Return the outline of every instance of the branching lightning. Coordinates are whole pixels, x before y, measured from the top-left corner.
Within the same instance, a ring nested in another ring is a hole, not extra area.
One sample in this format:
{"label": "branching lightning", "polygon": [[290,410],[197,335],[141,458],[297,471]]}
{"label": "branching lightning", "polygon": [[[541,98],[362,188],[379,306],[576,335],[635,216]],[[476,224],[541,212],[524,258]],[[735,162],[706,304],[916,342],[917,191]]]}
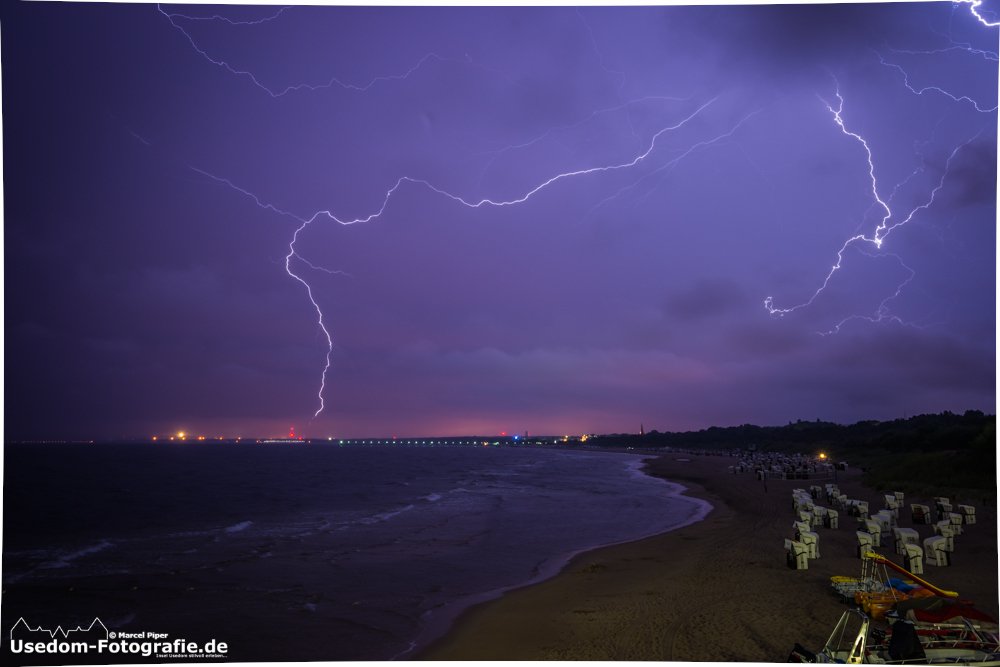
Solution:
{"label": "branching lightning", "polygon": [[[785,309],[773,307],[773,297],[765,299],[764,305],[771,315],[780,317],[812,304],[815,300],[827,287],[836,272],[842,268],[843,256],[848,247],[858,244],[872,244],[879,250],[891,231],[911,221],[918,212],[926,210],[934,203],[936,195],[944,185],[953,160],[960,150],[974,141],[982,134],[982,129],[972,137],[955,148],[949,156],[937,185],[932,189],[926,202],[915,207],[900,221],[890,224],[892,212],[888,204],[880,198],[871,148],[862,136],[847,129],[842,116],[844,101],[840,94],[838,85],[836,96],[839,102],[836,110],[829,103],[824,102],[844,134],[857,140],[865,148],[872,187],[871,192],[876,204],[886,211],[870,238],[863,233],[853,236],[846,241],[837,253],[837,262],[831,267],[822,284],[813,294],[807,302]],[[830,333],[838,331],[847,320],[860,318],[875,322],[883,320],[888,313],[886,303],[899,295],[903,287],[912,280],[915,274],[897,255],[891,254],[872,255],[868,253],[862,253],[874,257],[893,256],[912,274],[904,282],[900,284],[894,294],[882,301],[874,317],[851,316],[841,321]],[[903,323],[899,318],[889,318]]]}
{"label": "branching lightning", "polygon": [[887,62],[879,52],[871,49],[879,58],[883,65],[897,69],[903,76],[903,85],[913,93],[920,95],[928,91],[935,91],[944,95],[957,102],[967,101],[971,103],[978,112],[983,113],[990,113],[998,109],[997,105],[987,109],[980,108],[979,103],[967,96],[957,96],[937,86],[928,86],[918,89],[913,87],[909,82],[909,78],[907,72],[900,66],[893,63]]}
{"label": "branching lightning", "polygon": [[[933,204],[947,177],[953,160],[960,151],[978,138],[985,128],[955,148],[948,157],[942,175],[925,202],[915,207],[904,217],[897,222],[890,224],[893,213],[888,204],[881,198],[876,180],[872,151],[866,140],[859,134],[848,130],[842,116],[844,102],[837,83],[836,96],[839,102],[836,109],[828,103],[824,102],[843,133],[859,142],[865,148],[871,181],[871,191],[874,201],[869,212],[874,208],[884,209],[884,215],[871,236],[860,233],[847,239],[837,253],[837,259],[820,286],[806,302],[787,308],[776,308],[770,295],[763,303],[770,315],[780,317],[810,305],[828,286],[835,273],[842,268],[844,253],[848,247],[854,247],[864,254],[873,257],[894,257],[910,273],[909,277],[898,286],[895,292],[880,303],[873,316],[852,315],[844,319],[828,332],[816,332],[825,335],[838,332],[847,321],[854,319],[864,319],[871,322],[880,322],[887,319],[912,326],[916,325],[889,314],[887,303],[900,295],[904,287],[915,277],[915,273],[897,255],[886,253],[873,255],[862,250],[859,245],[870,244],[879,250],[891,231],[911,221],[917,213],[925,211]],[[873,49],[882,64],[899,70],[903,76],[903,85],[917,96],[933,90],[946,96],[956,102],[969,102],[979,113],[991,113],[997,111],[998,106],[983,108],[969,96],[957,96],[937,86],[928,86],[918,89],[910,85],[908,73],[900,66],[886,61],[881,54]],[[959,49],[982,56],[989,60],[997,60],[995,53],[974,48],[969,44],[956,44],[949,34],[950,47],[922,52],[892,50],[897,53],[913,53],[929,54]],[[980,23],[986,26],[996,26],[1000,23],[988,21],[977,12],[983,0],[955,0],[954,8],[961,4],[969,4],[972,13]],[[893,193],[917,173],[919,169],[893,188]]]}
{"label": "branching lightning", "polygon": [[970,5],[970,10],[979,22],[988,27],[993,27],[1000,26],[1000,21],[995,20],[991,23],[977,11],[982,4],[984,0],[953,0],[957,4],[966,4]]}
{"label": "branching lightning", "polygon": [[[207,60],[213,64],[224,68],[233,74],[248,77],[256,86],[275,98],[283,96],[290,92],[304,90],[316,91],[333,87],[335,84],[343,89],[364,92],[379,83],[406,79],[430,60],[436,60],[442,62],[457,62],[467,64],[471,63],[471,59],[444,58],[434,53],[425,54],[419,61],[403,74],[374,77],[367,85],[360,86],[343,82],[336,77],[331,77],[327,83],[314,85],[305,83],[287,86],[284,90],[276,92],[259,81],[250,71],[237,69],[225,61],[212,58],[207,52],[199,47],[189,33],[173,19],[199,20],[221,19],[233,25],[257,25],[277,18],[283,11],[290,7],[285,7],[272,17],[252,22],[235,22],[216,15],[212,17],[192,17],[180,14],[167,14],[158,3],[158,9],[188,40],[193,48]],[[502,76],[507,75],[484,67],[483,69]]]}
{"label": "branching lightning", "polygon": [[[333,271],[316,266],[302,258],[295,249],[299,234],[307,227],[319,218],[326,218],[343,226],[369,222],[378,218],[385,212],[392,196],[406,183],[420,185],[463,206],[474,209],[486,206],[499,207],[513,206],[528,201],[533,195],[562,180],[597,173],[629,169],[643,162],[655,151],[658,139],[665,133],[679,129],[696,117],[704,110],[719,99],[714,97],[674,124],[664,127],[655,133],[650,140],[648,148],[630,161],[622,163],[589,168],[560,173],[545,180],[519,198],[504,200],[496,200],[485,198],[470,200],[436,187],[427,180],[406,176],[400,177],[392,187],[386,191],[378,210],[366,216],[348,220],[339,218],[328,210],[319,211],[306,218],[281,210],[270,204],[262,202],[259,197],[227,180],[191,166],[191,169],[212,179],[226,184],[233,189],[253,199],[259,207],[293,218],[300,223],[293,235],[285,261],[286,272],[306,287],[308,297],[317,313],[319,325],[327,341],[327,351],[319,392],[320,407],[314,414],[314,418],[324,410],[324,404],[322,396],[333,347],[332,337],[324,323],[322,309],[314,297],[311,286],[303,277],[293,271],[291,263],[293,256],[312,268],[331,273],[350,275],[340,271]],[[717,142],[732,136],[758,110],[741,119],[732,129],[712,139],[698,142],[664,165],[659,166],[653,173],[671,169],[682,159],[697,149]]]}
{"label": "branching lightning", "polygon": [[[349,277],[347,273],[318,266],[302,257],[296,249],[300,234],[315,221],[321,220],[347,225],[370,222],[383,216],[393,197],[407,185],[420,186],[465,208],[508,207],[523,204],[539,192],[562,181],[607,172],[624,172],[641,164],[650,162],[659,149],[658,142],[664,135],[680,129],[718,101],[718,95],[704,102],[679,120],[661,127],[645,143],[640,140],[629,116],[628,121],[637,144],[635,158],[622,162],[555,173],[511,200],[479,197],[477,184],[475,197],[461,196],[437,186],[428,180],[408,175],[401,176],[385,192],[370,214],[352,219],[341,219],[328,209],[305,216],[279,209],[229,180],[196,168],[191,169],[251,198],[259,207],[296,220],[297,225],[289,243],[285,263],[285,272],[304,286],[328,346],[318,394],[319,405],[314,418],[326,408],[323,397],[333,349],[333,338],[325,323],[323,311],[301,266],[294,266],[295,260],[312,270]],[[763,303],[771,317],[781,317],[813,304],[842,267],[846,250],[851,247],[869,258],[892,258],[909,273],[892,294],[882,300],[873,315],[851,315],[821,335],[837,333],[846,322],[860,318],[873,323],[889,321],[915,326],[890,313],[889,305],[917,275],[897,254],[882,251],[883,244],[890,233],[933,205],[935,198],[944,185],[953,160],[960,151],[979,137],[983,130],[955,148],[948,157],[939,180],[924,201],[904,214],[894,215],[890,205],[898,188],[921,171],[922,167],[892,188],[892,194],[885,199],[880,192],[872,149],[862,134],[848,129],[844,119],[845,101],[836,82],[837,105],[822,101],[843,133],[862,146],[867,157],[873,202],[868,212],[882,210],[873,233],[860,231],[846,240],[836,254],[837,259],[818,288],[806,302],[786,308],[777,308],[769,295]],[[193,48],[209,62],[241,77],[248,77],[253,84],[275,98],[300,90],[314,91],[335,86],[362,93],[378,83],[404,80],[430,61],[472,63],[471,58],[462,59],[448,58],[430,52],[402,74],[375,77],[365,85],[347,84],[335,77],[320,85],[302,84],[292,85],[276,92],[262,83],[251,73],[209,56],[183,27],[182,21],[221,20],[233,25],[257,25],[278,19],[288,7],[281,8],[275,15],[257,21],[235,22],[220,16],[194,17],[168,12],[158,5],[159,12],[185,36]],[[692,142],[672,156],[655,164],[651,170],[636,176],[635,180],[594,206],[591,212],[645,184],[655,181],[654,188],[686,157],[696,151],[729,139],[751,118],[764,109],[758,109],[745,115],[717,136]],[[631,106],[649,100],[685,100],[690,98],[650,96],[622,102],[621,93],[625,83],[625,73],[607,69],[602,55],[597,51],[601,70],[622,77],[618,92],[620,105],[592,112],[588,117],[569,125],[551,128],[529,141],[478,154],[493,154],[480,171],[478,182],[501,154],[531,146],[561,130],[574,128],[602,114],[623,111],[628,114]],[[933,90],[958,103],[971,103],[977,112],[988,114],[997,111],[997,107],[985,108],[967,95],[957,96],[935,85],[917,88],[910,84],[907,72],[875,51],[883,65],[897,69],[903,76],[902,84],[917,96]],[[949,47],[924,54],[960,49],[979,54],[990,60],[996,60],[996,54],[952,41]],[[978,13],[982,0],[955,0],[959,4],[969,4],[971,13],[985,26],[995,26]],[[580,14],[596,53],[597,47],[593,32]],[[866,246],[873,246],[874,252],[866,252]]]}

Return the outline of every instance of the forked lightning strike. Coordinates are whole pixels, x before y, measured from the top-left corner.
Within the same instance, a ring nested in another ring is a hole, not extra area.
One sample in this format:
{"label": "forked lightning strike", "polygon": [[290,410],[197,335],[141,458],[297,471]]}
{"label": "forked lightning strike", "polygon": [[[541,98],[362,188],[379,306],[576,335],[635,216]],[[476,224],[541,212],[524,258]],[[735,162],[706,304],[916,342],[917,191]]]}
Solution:
{"label": "forked lightning strike", "polygon": [[[328,210],[319,211],[308,217],[301,217],[263,202],[255,195],[222,178],[193,167],[198,172],[252,198],[259,207],[294,218],[299,223],[289,243],[289,251],[285,258],[286,272],[303,285],[317,314],[319,326],[327,340],[327,352],[318,395],[320,407],[313,415],[318,416],[325,407],[323,394],[333,346],[333,341],[309,282],[293,270],[293,257],[313,270],[350,277],[347,273],[318,266],[303,258],[295,247],[301,232],[319,218],[325,217],[341,226],[372,221],[382,216],[394,194],[406,183],[420,185],[461,205],[470,208],[511,206],[523,203],[540,191],[562,180],[598,173],[629,169],[647,161],[657,147],[657,141],[662,135],[682,127],[719,99],[716,95],[676,123],[662,128],[654,134],[645,150],[634,129],[632,135],[639,143],[637,156],[628,162],[559,173],[545,180],[516,199],[498,201],[488,198],[470,199],[442,190],[426,180],[403,175],[386,192],[377,210],[366,216],[344,221]],[[872,316],[851,315],[822,335],[836,333],[847,321],[858,318],[877,323],[887,319],[914,326],[889,313],[888,302],[898,297],[905,286],[915,277],[915,273],[895,253],[866,253],[859,245],[870,244],[880,251],[884,241],[892,230],[910,221],[917,213],[930,207],[944,184],[954,157],[980,135],[982,131],[953,150],[946,163],[941,178],[924,203],[915,207],[902,219],[892,224],[893,212],[879,192],[872,151],[864,137],[847,129],[843,118],[844,102],[838,83],[836,95],[838,102],[837,108],[824,102],[843,133],[861,144],[867,156],[873,203],[865,217],[874,209],[881,208],[884,212],[870,237],[862,232],[848,239],[837,253],[837,260],[820,286],[807,302],[788,308],[775,308],[771,296],[763,302],[770,315],[780,317],[812,304],[827,287],[836,272],[842,267],[844,253],[850,246],[872,258],[893,257],[909,274],[893,294],[883,299]],[[236,75],[245,76],[272,97],[279,97],[293,91],[323,89],[337,85],[346,90],[365,91],[380,82],[406,79],[429,60],[471,63],[471,58],[459,60],[428,53],[403,74],[376,77],[363,86],[344,83],[335,77],[320,85],[298,84],[276,93],[260,82],[251,72],[237,69],[208,55],[176,20],[221,20],[233,25],[256,25],[277,19],[289,7],[283,7],[275,15],[256,21],[236,22],[220,16],[196,17],[166,12],[158,5],[159,10],[188,40],[193,48],[210,62]],[[662,180],[685,157],[700,148],[718,143],[734,134],[748,119],[762,110],[758,109],[746,115],[725,132],[714,138],[693,143],[672,159],[660,164],[597,205],[594,210],[658,175]],[[583,20],[603,71],[621,76],[622,83],[618,90],[620,106],[593,112],[588,118],[563,128],[552,128],[533,140],[497,150],[478,175],[480,182],[494,160],[503,152],[529,146],[549,136],[556,130],[574,127],[602,113],[625,109],[627,114],[631,105],[644,100],[677,98],[647,97],[625,102],[620,97],[626,73],[607,69],[589,25]],[[888,62],[876,52],[883,65],[896,68],[903,74],[903,85],[918,96],[932,90],[958,102],[969,102],[981,113],[995,112],[998,108],[987,109],[968,96],[957,96],[937,86],[929,86],[919,89],[910,85],[908,73],[899,65]],[[949,35],[950,47],[933,51],[908,53],[934,53],[959,49],[978,54],[989,60],[996,60],[996,53],[975,49],[969,44],[956,43]],[[979,11],[983,0],[955,0],[955,6],[967,3],[973,16],[983,25],[993,27],[1000,23],[986,19]],[[894,187],[890,202],[898,189],[924,168],[920,168]],[[487,71],[504,76],[516,86],[516,82],[504,73],[478,66]]]}
{"label": "forked lightning strike", "polygon": [[[663,128],[654,134],[647,149],[628,162],[561,173],[546,180],[517,199],[496,201],[487,198],[471,201],[436,187],[426,180],[406,176],[400,177],[386,193],[377,211],[367,216],[344,221],[328,210],[318,211],[308,218],[304,218],[261,201],[256,195],[234,184],[230,180],[216,176],[195,167],[191,169],[251,197],[258,206],[293,218],[301,223],[294,232],[285,261],[286,272],[305,286],[310,300],[317,313],[319,325],[327,341],[327,350],[319,394],[320,407],[314,414],[314,418],[321,413],[325,406],[322,396],[333,346],[332,337],[324,323],[322,310],[315,299],[310,285],[304,278],[293,271],[291,263],[294,256],[312,268],[334,274],[350,275],[340,271],[334,271],[316,266],[304,259],[295,249],[299,234],[318,218],[325,217],[344,226],[372,221],[380,217],[385,211],[393,194],[405,183],[421,185],[466,207],[475,209],[485,206],[505,207],[523,203],[543,189],[561,180],[596,173],[628,169],[645,161],[656,148],[656,142],[664,133],[679,129],[716,101],[715,97],[701,105],[693,112],[676,123]],[[713,139],[695,143],[680,156],[657,168],[656,173],[666,168],[672,169],[678,162],[697,148],[714,143],[731,136],[748,118],[759,112],[753,112],[741,120],[729,131]]]}

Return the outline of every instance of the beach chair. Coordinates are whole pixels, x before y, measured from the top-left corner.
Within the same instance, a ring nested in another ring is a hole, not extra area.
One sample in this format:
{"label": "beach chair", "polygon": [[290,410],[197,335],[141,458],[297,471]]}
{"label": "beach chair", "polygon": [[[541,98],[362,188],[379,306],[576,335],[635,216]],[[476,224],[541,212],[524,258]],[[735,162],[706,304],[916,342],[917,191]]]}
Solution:
{"label": "beach chair", "polygon": [[818,543],[819,537],[817,533],[809,531],[805,531],[800,534],[800,542],[804,543],[808,548],[808,556],[810,559],[819,558],[820,556],[818,548]]}
{"label": "beach chair", "polygon": [[962,523],[962,514],[951,512],[947,518],[949,519],[952,526],[952,529],[955,535],[959,535],[963,534]]}
{"label": "beach chair", "polygon": [[809,531],[810,527],[811,527],[809,523],[800,521],[793,522],[793,527],[795,530],[795,539],[800,541],[800,536],[802,532]]}
{"label": "beach chair", "polygon": [[869,506],[867,501],[858,500],[857,503],[859,515],[864,518],[868,518],[869,514]]}
{"label": "beach chair", "polygon": [[894,494],[897,500],[897,503],[901,506],[902,506],[904,499],[904,492],[900,492],[896,491],[898,492],[894,492]]}
{"label": "beach chair", "polygon": [[812,526],[815,528],[823,525],[823,518],[827,510],[820,506],[814,506],[812,512]]}
{"label": "beach chair", "polygon": [[974,506],[962,505],[958,505],[958,508],[962,516],[964,525],[971,525],[976,523],[975,510]]}
{"label": "beach chair", "polygon": [[798,570],[803,569],[808,569],[808,546],[802,542],[785,539],[786,559],[786,563],[789,568]]}
{"label": "beach chair", "polygon": [[847,503],[847,498],[846,494],[839,494],[836,498],[834,502],[840,506],[845,507]]}
{"label": "beach chair", "polygon": [[875,543],[874,544],[875,537],[869,533],[861,531],[857,531],[856,534],[858,542],[857,553],[859,558],[863,559],[865,554],[874,551]]}
{"label": "beach chair", "polygon": [[925,505],[915,504],[911,504],[911,517],[913,525],[924,525],[929,523],[928,517],[929,515],[929,507]]}
{"label": "beach chair", "polygon": [[797,515],[799,521],[811,525],[813,516],[812,513],[804,509],[799,511]]}
{"label": "beach chair", "polygon": [[897,554],[904,555],[906,552],[905,545],[910,544],[919,546],[919,536],[916,530],[909,528],[897,528],[893,528],[894,540],[894,549]]}
{"label": "beach chair", "polygon": [[892,510],[896,510],[899,505],[895,495],[885,494],[884,499],[885,509]]}
{"label": "beach chair", "polygon": [[859,527],[873,536],[873,545],[877,547],[881,546],[881,525],[876,521],[871,519],[861,518],[859,516]]}
{"label": "beach chair", "polygon": [[815,485],[811,485],[810,488],[811,495],[813,499],[819,499],[822,492],[822,487]]}
{"label": "beach chair", "polygon": [[934,524],[934,531],[936,536],[939,536],[944,539],[944,543],[943,549],[948,552],[954,552],[954,533],[952,524],[947,519]]}
{"label": "beach chair", "polygon": [[823,519],[823,524],[826,528],[833,529],[838,529],[839,525],[839,518],[837,510],[827,509]]}
{"label": "beach chair", "polygon": [[923,542],[924,563],[939,566],[951,566],[950,554],[945,548],[945,537],[939,536],[934,536],[926,538]]}
{"label": "beach chair", "polygon": [[938,520],[947,519],[951,513],[953,508],[952,504],[945,502],[939,503],[937,505]]}
{"label": "beach chair", "polygon": [[880,535],[883,539],[887,538],[891,532],[891,517],[882,511],[879,511],[869,519],[877,523]]}
{"label": "beach chair", "polygon": [[923,549],[917,544],[906,543],[904,546],[904,569],[908,570],[911,574],[918,575],[923,574]]}

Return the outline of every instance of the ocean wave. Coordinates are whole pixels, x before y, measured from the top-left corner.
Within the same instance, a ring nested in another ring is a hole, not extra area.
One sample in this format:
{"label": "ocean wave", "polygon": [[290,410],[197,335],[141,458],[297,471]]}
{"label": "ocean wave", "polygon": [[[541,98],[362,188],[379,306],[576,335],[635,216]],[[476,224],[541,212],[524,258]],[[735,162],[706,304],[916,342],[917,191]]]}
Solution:
{"label": "ocean wave", "polygon": [[414,509],[414,505],[411,504],[396,510],[381,513],[368,517],[363,518],[352,523],[367,525],[376,523],[387,520],[404,512]]}
{"label": "ocean wave", "polygon": [[104,540],[98,544],[64,555],[58,557],[53,560],[39,566],[40,569],[52,569],[68,567],[72,565],[71,561],[88,554],[95,553],[109,547],[113,546],[111,542]]}
{"label": "ocean wave", "polygon": [[224,528],[224,532],[230,533],[237,532],[241,531],[252,525],[253,521],[246,521]]}

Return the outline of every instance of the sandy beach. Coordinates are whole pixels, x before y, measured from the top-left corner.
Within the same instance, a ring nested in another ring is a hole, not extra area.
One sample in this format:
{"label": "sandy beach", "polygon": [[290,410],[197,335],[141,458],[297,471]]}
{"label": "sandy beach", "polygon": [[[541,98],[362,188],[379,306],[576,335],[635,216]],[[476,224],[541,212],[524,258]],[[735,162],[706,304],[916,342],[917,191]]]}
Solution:
{"label": "sandy beach", "polygon": [[[686,495],[706,499],[715,507],[701,522],[658,536],[579,554],[555,577],[466,610],[448,634],[416,653],[415,660],[642,660],[784,662],[796,641],[809,649],[819,649],[846,607],[829,584],[831,575],[860,576],[861,562],[856,555],[856,518],[841,513],[839,530],[818,528],[820,559],[809,560],[809,570],[790,570],[785,563],[784,539],[794,537],[791,490],[834,480],[769,480],[767,488],[752,474],[732,475],[728,470],[734,458],[669,453],[650,460],[647,472],[687,486]],[[941,588],[955,591],[994,618],[998,617],[997,521],[996,508],[976,503],[977,522],[956,538],[951,567],[925,566],[924,579]],[[838,474],[838,486],[849,498],[868,500],[873,512],[883,507],[882,494],[850,480],[860,472],[853,469]],[[921,540],[934,534],[931,525],[912,526],[909,502],[933,505],[930,499],[908,498],[898,525],[917,529]],[[885,545],[877,551],[900,565],[903,559]]]}

